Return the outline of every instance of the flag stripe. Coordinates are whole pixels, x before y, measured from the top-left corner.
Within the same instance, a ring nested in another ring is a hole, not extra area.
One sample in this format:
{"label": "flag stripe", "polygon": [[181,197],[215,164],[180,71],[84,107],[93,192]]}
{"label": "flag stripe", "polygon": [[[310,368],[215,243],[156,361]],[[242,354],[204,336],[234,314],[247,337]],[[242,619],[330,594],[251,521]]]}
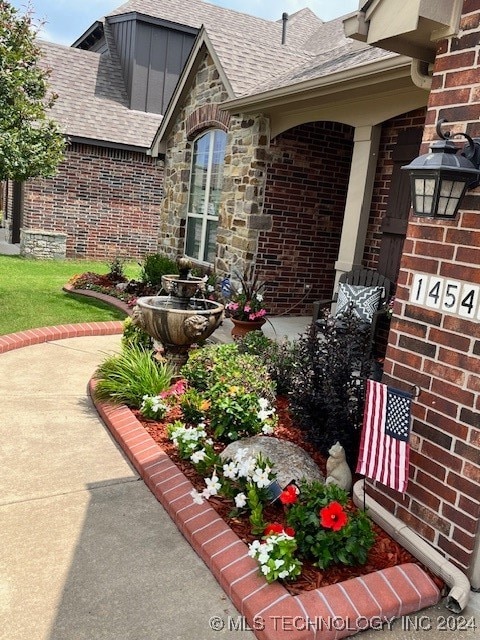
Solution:
{"label": "flag stripe", "polygon": [[359,455],[356,472],[401,492],[406,490],[408,479],[409,455],[409,447],[408,440],[410,421],[411,395],[388,387],[384,384],[367,379],[363,427],[361,437]]}

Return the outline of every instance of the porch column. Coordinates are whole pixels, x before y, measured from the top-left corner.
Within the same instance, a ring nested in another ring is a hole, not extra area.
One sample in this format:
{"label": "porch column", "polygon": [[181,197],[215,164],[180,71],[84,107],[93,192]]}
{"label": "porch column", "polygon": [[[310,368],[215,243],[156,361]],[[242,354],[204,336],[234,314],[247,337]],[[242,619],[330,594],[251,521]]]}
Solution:
{"label": "porch column", "polygon": [[361,266],[370,212],[371,200],[377,164],[381,130],[381,124],[372,126],[362,126],[355,129],[353,154],[345,210],[343,225],[338,258],[335,264],[337,285],[341,273],[352,271],[353,267]]}

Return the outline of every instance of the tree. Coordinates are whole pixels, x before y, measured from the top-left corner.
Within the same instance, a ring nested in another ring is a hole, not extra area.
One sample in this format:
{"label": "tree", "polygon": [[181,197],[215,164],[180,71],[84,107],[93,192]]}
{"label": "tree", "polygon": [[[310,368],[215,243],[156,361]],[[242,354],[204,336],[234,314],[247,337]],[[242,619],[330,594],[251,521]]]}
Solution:
{"label": "tree", "polygon": [[46,115],[58,97],[50,91],[48,84],[49,71],[41,65],[41,51],[36,41],[37,30],[33,23],[30,10],[23,16],[7,2],[0,0],[0,180],[10,179],[21,181],[31,177],[52,176],[62,159],[65,146],[65,139],[56,123]]}

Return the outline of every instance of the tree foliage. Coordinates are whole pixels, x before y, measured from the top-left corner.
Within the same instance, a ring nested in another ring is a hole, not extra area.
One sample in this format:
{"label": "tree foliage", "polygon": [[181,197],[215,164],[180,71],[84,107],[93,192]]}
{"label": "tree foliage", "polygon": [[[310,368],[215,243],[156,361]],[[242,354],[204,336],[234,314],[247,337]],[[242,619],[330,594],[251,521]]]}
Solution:
{"label": "tree foliage", "polygon": [[49,71],[41,65],[41,51],[36,41],[37,29],[33,22],[31,12],[22,15],[8,2],[0,0],[0,179],[10,179],[22,181],[30,177],[51,176],[62,159],[65,145],[65,140],[56,123],[47,116],[57,96],[50,91],[48,84]]}

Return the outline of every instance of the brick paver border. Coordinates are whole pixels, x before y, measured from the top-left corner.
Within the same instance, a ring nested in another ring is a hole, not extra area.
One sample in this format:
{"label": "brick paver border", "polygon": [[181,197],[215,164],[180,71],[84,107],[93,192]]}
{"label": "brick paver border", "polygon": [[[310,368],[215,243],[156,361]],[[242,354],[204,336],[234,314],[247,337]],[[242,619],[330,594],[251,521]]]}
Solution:
{"label": "brick paver border", "polygon": [[[95,401],[96,408],[108,428],[151,491],[169,514],[181,532],[204,561],[238,610],[243,615],[259,640],[335,640],[349,636],[370,627],[378,628],[398,617],[411,614],[438,602],[441,594],[433,581],[418,565],[411,563],[400,565],[337,584],[293,596],[279,583],[269,584],[258,574],[258,563],[247,555],[248,547],[228,526],[208,503],[200,505],[194,503],[190,494],[193,486],[181,471],[155,442],[127,407]],[[0,353],[39,343],[75,337],[117,334],[122,332],[123,322],[104,322],[33,329],[0,337]],[[90,380],[89,389],[92,396],[94,381]]]}

